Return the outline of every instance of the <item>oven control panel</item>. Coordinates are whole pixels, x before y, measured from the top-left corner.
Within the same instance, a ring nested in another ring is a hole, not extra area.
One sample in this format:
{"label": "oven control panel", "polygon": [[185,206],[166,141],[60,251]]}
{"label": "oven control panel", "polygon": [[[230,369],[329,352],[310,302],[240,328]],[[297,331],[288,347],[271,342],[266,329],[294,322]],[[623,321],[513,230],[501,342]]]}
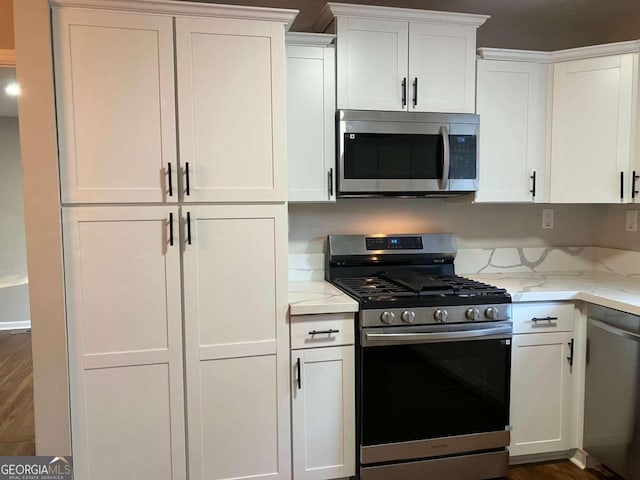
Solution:
{"label": "oven control panel", "polygon": [[367,237],[365,241],[367,250],[423,250],[422,236],[391,236],[389,237]]}
{"label": "oven control panel", "polygon": [[501,321],[512,319],[511,303],[507,304],[493,304],[489,305],[424,307],[414,308],[380,309],[365,309],[360,312],[360,323],[361,327],[395,326],[426,324],[447,324]]}

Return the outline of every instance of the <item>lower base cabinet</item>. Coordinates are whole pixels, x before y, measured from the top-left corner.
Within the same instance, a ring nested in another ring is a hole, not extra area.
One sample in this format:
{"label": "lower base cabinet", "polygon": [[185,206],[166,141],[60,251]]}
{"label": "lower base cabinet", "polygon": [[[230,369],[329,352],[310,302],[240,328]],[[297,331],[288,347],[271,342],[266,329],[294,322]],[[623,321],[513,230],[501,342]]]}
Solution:
{"label": "lower base cabinet", "polygon": [[510,422],[512,426],[510,452],[511,456],[538,454],[565,451],[575,446],[571,444],[572,419],[573,377],[574,373],[571,366],[573,353],[573,304],[542,304],[521,307],[514,305],[514,334],[512,342],[512,358]]}
{"label": "lower base cabinet", "polygon": [[[291,356],[292,374],[293,479],[298,480],[324,480],[355,476],[355,392],[354,345],[348,345],[292,350]],[[322,333],[318,336],[328,336]]]}

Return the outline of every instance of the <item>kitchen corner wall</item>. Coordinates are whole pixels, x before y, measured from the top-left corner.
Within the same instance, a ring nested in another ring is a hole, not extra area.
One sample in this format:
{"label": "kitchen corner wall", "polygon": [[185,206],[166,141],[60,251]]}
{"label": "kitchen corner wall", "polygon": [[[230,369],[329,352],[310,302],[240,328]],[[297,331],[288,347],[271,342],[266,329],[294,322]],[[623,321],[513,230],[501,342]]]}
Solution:
{"label": "kitchen corner wall", "polygon": [[29,314],[24,209],[18,123],[18,119],[11,117],[0,117],[0,260],[0,330],[8,322],[24,322],[29,321]]}
{"label": "kitchen corner wall", "polygon": [[[340,199],[334,204],[293,204],[289,206],[289,252],[293,254],[306,253],[323,253],[326,234],[375,233],[413,233],[422,232],[437,233],[450,232],[456,234],[459,248],[521,247],[572,246],[586,246],[597,245],[595,224],[609,208],[601,205],[526,205],[472,204],[470,195],[451,199]],[[542,230],[542,208],[553,208],[555,212],[555,228]],[[616,231],[623,233],[624,222]]]}
{"label": "kitchen corner wall", "polygon": [[594,241],[596,246],[627,250],[640,251],[640,232],[625,232],[626,212],[632,210],[640,211],[640,206],[636,205],[609,205],[603,207],[601,215],[598,222],[594,224]]}

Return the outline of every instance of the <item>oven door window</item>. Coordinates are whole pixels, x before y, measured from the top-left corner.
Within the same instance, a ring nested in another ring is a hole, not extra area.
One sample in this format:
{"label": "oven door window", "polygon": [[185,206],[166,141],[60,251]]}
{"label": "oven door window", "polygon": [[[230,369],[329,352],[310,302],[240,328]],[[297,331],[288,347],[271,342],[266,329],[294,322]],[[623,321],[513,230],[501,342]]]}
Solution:
{"label": "oven door window", "polygon": [[362,383],[360,405],[363,446],[504,430],[509,418],[510,359],[511,353],[510,341],[493,339],[426,344],[370,347],[362,348]]}
{"label": "oven door window", "polygon": [[370,179],[374,180],[397,179],[441,179],[443,169],[443,143],[441,135],[415,134],[389,134],[345,133],[344,174],[344,179]]}

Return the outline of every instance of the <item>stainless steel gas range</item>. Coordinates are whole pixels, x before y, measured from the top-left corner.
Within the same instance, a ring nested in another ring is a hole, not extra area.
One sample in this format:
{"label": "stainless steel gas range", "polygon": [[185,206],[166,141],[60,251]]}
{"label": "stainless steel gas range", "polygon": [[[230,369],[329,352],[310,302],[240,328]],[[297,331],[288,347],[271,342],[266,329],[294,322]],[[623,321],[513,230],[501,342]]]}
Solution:
{"label": "stainless steel gas range", "polygon": [[454,275],[454,260],[456,253],[455,237],[450,234],[397,235],[333,235],[328,238],[326,278],[357,300],[360,304],[356,325],[356,353],[357,473],[360,480],[475,480],[506,477],[508,467],[510,366],[512,328],[511,317],[511,297],[505,290]]}

